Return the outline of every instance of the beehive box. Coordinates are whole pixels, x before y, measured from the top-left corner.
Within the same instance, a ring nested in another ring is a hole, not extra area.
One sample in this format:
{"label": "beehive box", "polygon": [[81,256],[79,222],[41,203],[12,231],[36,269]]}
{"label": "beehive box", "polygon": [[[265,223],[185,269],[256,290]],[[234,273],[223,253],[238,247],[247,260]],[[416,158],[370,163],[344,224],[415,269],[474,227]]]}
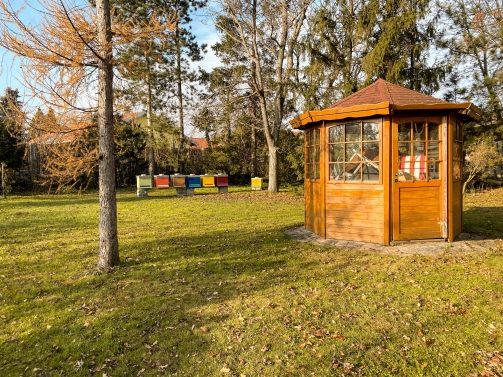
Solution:
{"label": "beehive box", "polygon": [[159,188],[169,188],[170,186],[170,180],[168,175],[164,175],[160,174],[162,175],[155,175],[154,178],[154,187]]}
{"label": "beehive box", "polygon": [[256,177],[255,177],[251,179],[251,186],[252,190],[262,190],[262,178]]}
{"label": "beehive box", "polygon": [[201,177],[198,175],[191,175],[193,174],[186,176],[186,187],[189,188],[198,188],[202,187],[201,184]]}
{"label": "beehive box", "polygon": [[137,189],[143,189],[152,188],[152,176],[148,175],[141,175],[136,177],[137,179]]}
{"label": "beehive box", "polygon": [[215,176],[215,183],[217,187],[225,187],[229,186],[228,180],[228,176],[225,174],[219,174]]}
{"label": "beehive box", "polygon": [[181,188],[186,187],[186,176],[181,174],[175,174],[171,176],[171,180],[174,188]]}
{"label": "beehive box", "polygon": [[202,186],[205,187],[215,187],[215,176],[213,175],[209,175],[205,174],[204,176],[201,176]]}

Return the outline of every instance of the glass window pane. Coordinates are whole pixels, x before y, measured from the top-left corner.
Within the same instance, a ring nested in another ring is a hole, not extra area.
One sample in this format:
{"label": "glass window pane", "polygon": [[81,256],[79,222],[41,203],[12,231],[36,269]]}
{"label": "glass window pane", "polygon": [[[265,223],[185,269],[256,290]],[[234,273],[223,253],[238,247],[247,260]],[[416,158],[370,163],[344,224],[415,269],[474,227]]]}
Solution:
{"label": "glass window pane", "polygon": [[315,179],[320,179],[320,164],[314,164],[315,174]]}
{"label": "glass window pane", "polygon": [[453,158],[456,160],[462,160],[462,144],[459,142],[455,142],[454,145]]}
{"label": "glass window pane", "polygon": [[416,179],[420,180],[424,180],[427,178],[426,173],[427,168],[426,157],[421,155],[419,156],[402,156],[399,165],[399,170],[403,172],[403,177],[407,180],[411,180],[413,176]]}
{"label": "glass window pane", "polygon": [[379,125],[376,123],[363,122],[363,139],[364,141],[371,140],[379,140]]}
{"label": "glass window pane", "polygon": [[428,140],[440,140],[439,137],[439,125],[436,123],[431,122],[429,123],[428,124]]}
{"label": "glass window pane", "polygon": [[378,181],[379,179],[379,163],[375,163],[374,162],[370,163],[365,163],[363,164],[363,168],[362,175],[363,181]]}
{"label": "glass window pane", "polygon": [[413,139],[416,140],[426,140],[426,123],[424,122],[414,122],[413,125]]}
{"label": "glass window pane", "polygon": [[356,123],[352,124],[347,124],[346,127],[346,141],[360,141],[360,137],[361,131],[360,123]]}
{"label": "glass window pane", "polygon": [[313,163],[314,161],[314,148],[312,147],[309,148],[308,163]]}
{"label": "glass window pane", "polygon": [[318,144],[315,148],[314,146],[315,152],[315,158],[314,162],[317,163],[321,162],[320,161],[320,147]]}
{"label": "glass window pane", "polygon": [[330,161],[328,162],[343,162],[344,160],[344,151],[343,144],[332,144],[334,145],[330,145]]}
{"label": "glass window pane", "polygon": [[355,162],[357,163],[346,163],[345,166],[345,179],[348,180],[361,180],[361,167],[359,162]]}
{"label": "glass window pane", "polygon": [[358,143],[350,143],[346,144],[346,155],[345,153],[346,158],[346,162],[349,162],[355,159],[359,162],[359,156],[357,156],[361,154],[360,148],[360,144]]}
{"label": "glass window pane", "polygon": [[462,175],[462,172],[461,161],[456,161],[454,164],[454,179],[458,179],[457,180],[461,179]]}
{"label": "glass window pane", "polygon": [[315,132],[315,137],[314,144],[319,145],[320,143],[320,129],[316,129]]}
{"label": "glass window pane", "polygon": [[438,142],[429,142],[428,145],[428,160],[440,160],[440,156],[439,151],[440,143]]}
{"label": "glass window pane", "polygon": [[403,123],[405,124],[400,124],[398,127],[398,139],[402,141],[409,140],[411,140],[411,128],[410,123]]}
{"label": "glass window pane", "polygon": [[309,146],[313,143],[311,143],[312,130],[308,130],[306,133],[306,145]]}
{"label": "glass window pane", "polygon": [[440,162],[428,162],[428,179],[431,180],[436,180],[440,179]]}
{"label": "glass window pane", "polygon": [[379,143],[371,142],[373,143],[362,143],[363,153],[364,158],[371,160],[378,161],[379,161]]}
{"label": "glass window pane", "polygon": [[457,129],[456,136],[456,140],[462,141],[463,139],[463,127],[462,123],[459,123],[459,121],[456,125],[456,131]]}
{"label": "glass window pane", "polygon": [[424,142],[414,142],[413,145],[413,155],[426,155],[426,148],[425,150],[426,143]]}
{"label": "glass window pane", "polygon": [[335,126],[330,128],[329,131],[329,143],[333,143],[342,142],[343,140],[343,125],[338,125],[340,126]]}
{"label": "glass window pane", "polygon": [[344,180],[344,171],[343,166],[345,166],[341,163],[335,163],[333,164],[329,164],[329,168],[330,180]]}
{"label": "glass window pane", "polygon": [[398,145],[398,151],[399,157],[406,156],[410,156],[411,154],[411,143],[409,142],[399,142]]}

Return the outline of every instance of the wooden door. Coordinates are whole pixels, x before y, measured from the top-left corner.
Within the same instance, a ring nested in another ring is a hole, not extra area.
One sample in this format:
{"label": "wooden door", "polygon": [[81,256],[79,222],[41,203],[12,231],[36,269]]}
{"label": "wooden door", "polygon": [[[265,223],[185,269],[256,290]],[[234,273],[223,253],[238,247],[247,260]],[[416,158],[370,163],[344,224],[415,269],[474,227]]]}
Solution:
{"label": "wooden door", "polygon": [[445,142],[444,132],[446,128],[441,118],[395,118],[392,124],[392,228],[393,240],[409,240],[443,238],[444,234],[445,218],[443,201],[444,165],[445,158],[444,154]]}

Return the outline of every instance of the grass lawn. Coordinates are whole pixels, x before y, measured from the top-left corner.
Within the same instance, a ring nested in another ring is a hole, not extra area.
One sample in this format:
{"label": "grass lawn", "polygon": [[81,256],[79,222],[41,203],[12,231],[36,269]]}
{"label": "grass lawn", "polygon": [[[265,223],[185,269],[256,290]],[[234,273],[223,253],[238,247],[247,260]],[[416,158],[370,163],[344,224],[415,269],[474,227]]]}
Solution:
{"label": "grass lawn", "polygon": [[[134,191],[118,192],[118,210],[121,265],[110,274],[96,271],[98,235],[98,194],[47,196],[13,196],[0,202],[0,376],[388,376],[500,376],[503,371],[503,265],[503,247],[480,254],[454,254],[447,249],[442,256],[402,256],[350,251],[301,243],[287,238],[283,230],[303,223],[303,198],[284,191],[276,195],[233,188],[228,195],[211,194],[177,198],[172,190],[152,192],[148,198],[137,198]],[[465,229],[503,238],[503,190],[466,195]]]}

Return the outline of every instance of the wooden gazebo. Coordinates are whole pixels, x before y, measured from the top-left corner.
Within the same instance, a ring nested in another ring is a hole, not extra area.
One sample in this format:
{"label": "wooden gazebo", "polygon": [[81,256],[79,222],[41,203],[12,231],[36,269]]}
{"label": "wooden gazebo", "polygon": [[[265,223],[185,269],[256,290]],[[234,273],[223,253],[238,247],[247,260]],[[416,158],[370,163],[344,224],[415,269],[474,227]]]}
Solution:
{"label": "wooden gazebo", "polygon": [[305,130],[305,227],[325,238],[371,242],[389,245],[392,241],[409,240],[441,239],[452,241],[462,231],[462,202],[463,122],[480,119],[480,110],[471,103],[451,103],[398,86],[380,79],[371,85],[339,101],[325,110],[308,112],[290,121],[294,129]]}

